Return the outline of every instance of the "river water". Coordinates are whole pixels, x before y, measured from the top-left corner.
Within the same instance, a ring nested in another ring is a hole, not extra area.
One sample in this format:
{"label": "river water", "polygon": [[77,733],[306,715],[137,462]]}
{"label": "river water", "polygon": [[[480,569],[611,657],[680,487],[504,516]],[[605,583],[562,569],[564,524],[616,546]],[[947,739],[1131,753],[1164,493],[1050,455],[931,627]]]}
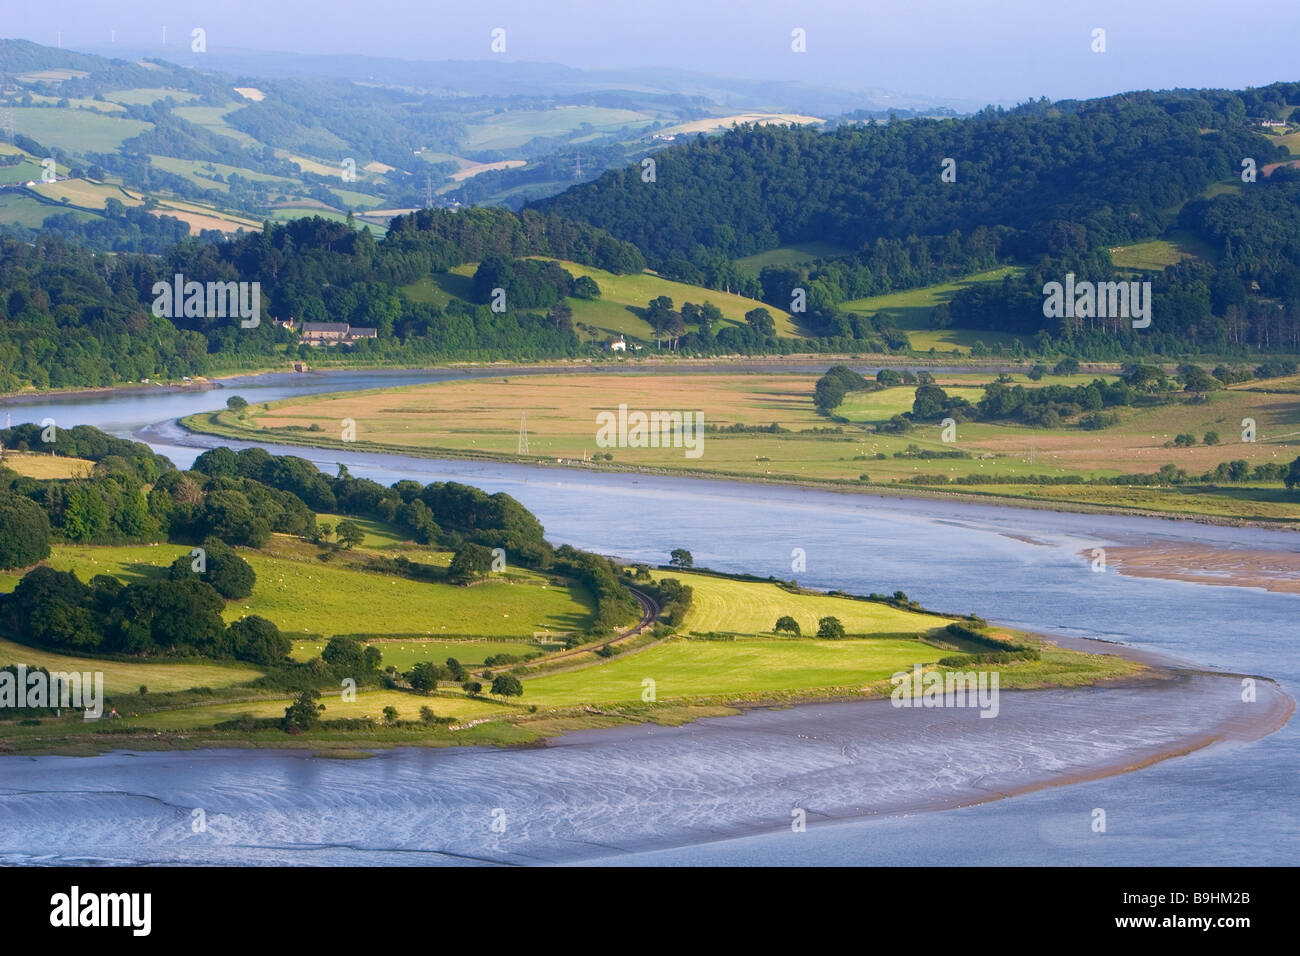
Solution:
{"label": "river water", "polygon": [[[880,775],[899,772],[913,794],[965,773],[953,786],[976,787],[995,769],[1007,778],[990,792],[1020,790],[1036,773],[1082,766],[1090,743],[1095,765],[1124,725],[1148,735],[1121,748],[1129,756],[1202,726],[1204,695],[1164,690],[1147,699],[1177,694],[1182,723],[1155,705],[1144,711],[1133,696],[1057,691],[1023,695],[1014,749],[988,732],[958,748],[943,734],[915,730],[927,746],[904,748],[862,704],[825,705],[701,722],[694,730],[601,731],[540,751],[404,752],[344,763],[281,753],[132,754],[89,758],[0,758],[0,852],[5,859],[62,861],[403,863],[604,861],[661,864],[1231,864],[1294,863],[1300,855],[1300,743],[1293,723],[1259,741],[1229,740],[1131,772],[1043,789],[958,809],[900,813]],[[382,481],[451,479],[512,494],[540,518],[552,542],[661,563],[675,546],[689,548],[700,566],[790,578],[793,548],[807,553],[801,584],[859,592],[903,590],[929,608],[979,614],[1012,626],[1066,636],[1122,642],[1205,668],[1272,678],[1291,697],[1300,685],[1300,595],[1093,572],[1082,551],[1105,545],[1174,543],[1300,551],[1300,538],[1291,533],[1140,518],[1075,514],[754,484],[294,448],[330,471],[342,461],[352,474]],[[69,398],[7,405],[14,423],[51,417],[61,426],[86,423],[123,436],[138,435],[184,468],[203,447],[224,442],[185,434],[171,420],[222,405],[228,392],[159,393]],[[315,392],[451,379],[463,371],[264,376],[232,383],[250,403]],[[199,806],[222,818],[202,840],[175,837],[180,813]],[[846,761],[825,763],[800,728],[812,714]],[[1219,708],[1237,702],[1225,678],[1210,678]],[[790,830],[791,801],[809,809],[807,832]],[[504,835],[489,829],[483,810],[509,819]],[[736,746],[757,728],[765,729],[761,748]],[[857,801],[838,791],[850,777],[862,788]],[[1094,830],[1097,809],[1105,811],[1106,831]],[[835,805],[819,817],[816,800]]]}

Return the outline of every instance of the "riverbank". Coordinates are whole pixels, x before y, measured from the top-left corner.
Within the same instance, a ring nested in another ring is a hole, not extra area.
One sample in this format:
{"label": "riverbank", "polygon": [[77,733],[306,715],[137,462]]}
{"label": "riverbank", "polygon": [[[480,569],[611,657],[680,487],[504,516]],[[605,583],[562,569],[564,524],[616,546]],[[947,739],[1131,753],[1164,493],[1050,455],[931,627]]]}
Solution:
{"label": "riverbank", "polygon": [[32,389],[0,394],[0,406],[29,404],[34,401],[57,400],[171,392],[201,392],[223,387],[214,379],[197,379],[190,383],[133,383],[108,386],[50,390],[38,390]]}
{"label": "riverbank", "polygon": [[[1042,500],[998,491],[948,490],[931,485],[881,484],[858,480],[756,475],[752,473],[725,469],[704,470],[685,466],[672,468],[638,466],[620,462],[562,458],[558,459],[447,447],[424,449],[395,443],[344,441],[305,430],[267,435],[266,430],[239,427],[222,420],[221,410],[183,416],[177,423],[184,429],[193,433],[289,449],[296,447],[398,455],[429,461],[452,460],[488,462],[551,469],[731,481],[770,486],[812,488],[849,494],[898,499],[922,499],[1004,505],[1021,509],[1068,513],[1109,515],[1195,522],[1226,527],[1251,527],[1270,530],[1300,531],[1300,504],[1294,520],[1267,520],[1179,511],[1170,511],[1050,498],[1051,486],[1043,486]],[[313,398],[329,398],[328,393]]]}
{"label": "riverbank", "polygon": [[[819,373],[838,363],[866,369],[892,367],[916,370],[1009,373],[1026,371],[1028,365],[951,356],[938,363],[929,355],[906,356],[862,353],[848,354],[792,353],[788,355],[733,356],[729,357],[647,356],[631,358],[593,358],[522,363],[513,360],[449,362],[443,365],[412,365],[397,363],[333,363],[294,371],[292,363],[240,371],[220,371],[208,376],[195,376],[194,384],[121,383],[117,385],[48,390],[28,389],[0,393],[0,405],[28,403],[35,400],[88,397],[161,391],[197,391],[229,387],[230,382],[276,375],[323,375],[381,371],[404,372],[473,370],[494,371],[572,371],[653,369],[740,371],[750,368],[776,371],[796,367]],[[1084,373],[1115,373],[1118,363],[1091,363],[1081,366]]]}
{"label": "riverbank", "polygon": [[[542,864],[603,860],[765,834],[800,840],[798,822],[810,829],[970,806],[1144,769],[1205,748],[1254,740],[1285,722],[1294,705],[1273,683],[1261,680],[1256,704],[1242,704],[1237,676],[1188,673],[1166,683],[1077,690],[1004,693],[998,719],[982,720],[977,710],[949,707],[905,709],[880,700],[755,709],[673,727],[651,725],[572,731],[508,756],[484,747],[451,752],[412,748],[377,751],[372,760],[332,759],[310,744],[291,752],[194,751],[178,754],[119,751],[82,762],[50,757],[0,759],[6,782],[0,796],[0,846],[9,864],[93,857],[107,862],[272,863]],[[1088,834],[1094,802],[1073,809],[1078,830]],[[204,808],[208,828],[197,837],[188,824],[193,806]],[[1106,803],[1120,833],[1123,808]],[[869,848],[857,847],[858,862],[871,859]]]}

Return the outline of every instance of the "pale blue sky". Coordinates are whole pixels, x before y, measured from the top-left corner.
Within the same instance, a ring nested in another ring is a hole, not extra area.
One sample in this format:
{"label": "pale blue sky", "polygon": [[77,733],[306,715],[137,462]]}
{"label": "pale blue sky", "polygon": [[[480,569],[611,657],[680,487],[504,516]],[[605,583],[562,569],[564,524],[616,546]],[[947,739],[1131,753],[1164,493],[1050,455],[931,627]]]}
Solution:
{"label": "pale blue sky", "polygon": [[[741,77],[805,81],[854,89],[874,87],[934,96],[1009,103],[1043,95],[1054,98],[1094,96],[1138,88],[1260,86],[1279,79],[1300,79],[1295,47],[1300,33],[1300,3],[1246,6],[1219,0],[1024,0],[900,2],[869,0],[643,0],[458,0],[222,0],[199,2],[168,0],[77,1],[53,4],[8,3],[0,32],[53,45],[60,30],[66,47],[105,44],[114,29],[120,44],[160,46],[164,24],[175,49],[196,25],[207,30],[209,47],[387,55],[410,59],[486,59],[491,28],[506,27],[508,58],[589,67],[673,67]],[[1089,48],[1092,28],[1107,29],[1108,53],[1095,55]],[[807,30],[807,53],[791,53],[790,32],[796,26]]]}

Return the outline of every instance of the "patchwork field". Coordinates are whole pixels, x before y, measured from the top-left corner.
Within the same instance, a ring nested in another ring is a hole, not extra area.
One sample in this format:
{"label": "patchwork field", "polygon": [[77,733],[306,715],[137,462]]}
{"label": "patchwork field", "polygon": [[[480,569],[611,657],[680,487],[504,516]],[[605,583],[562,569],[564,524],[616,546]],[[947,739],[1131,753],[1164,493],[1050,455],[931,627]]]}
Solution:
{"label": "patchwork field", "polygon": [[639,129],[652,123],[656,119],[652,115],[632,110],[599,107],[576,106],[539,110],[513,110],[500,112],[469,126],[464,146],[470,151],[514,149],[539,136],[555,137],[577,131],[586,124],[599,131],[613,131],[628,127]]}
{"label": "patchwork field", "polygon": [[66,200],[69,204],[88,209],[100,210],[105,209],[108,199],[115,199],[127,207],[141,205],[141,201],[125,194],[115,185],[83,179],[60,180],[52,183],[38,183],[30,188],[33,192],[55,201],[62,202]]}
{"label": "patchwork field", "polygon": [[[1003,479],[1034,475],[1107,478],[1122,474],[1155,472],[1168,463],[1197,476],[1231,460],[1288,463],[1300,454],[1300,397],[1287,379],[1217,390],[1197,404],[1178,392],[1168,404],[1114,408],[1118,423],[1092,431],[1068,423],[1052,429],[1007,423],[964,422],[956,427],[955,441],[945,444],[940,424],[922,424],[903,434],[876,431],[877,426],[912,406],[914,385],[851,394],[835,413],[848,421],[838,425],[818,413],[812,403],[815,374],[632,372],[626,373],[511,376],[286,400],[237,418],[227,412],[193,416],[186,424],[220,435],[337,445],[341,420],[353,418],[361,447],[422,454],[517,459],[520,420],[527,415],[530,460],[588,461],[591,467],[676,470],[787,481],[828,481],[885,487],[920,476],[984,476],[984,482],[950,487],[962,492],[1163,511],[1294,521],[1299,517],[1293,498],[1276,486],[1228,485],[1220,488],[1091,486],[1009,484]],[[684,441],[662,447],[597,446],[598,414],[626,404],[630,411],[700,412],[706,425],[697,456],[688,458]],[[978,401],[991,374],[974,372],[939,375],[937,383],[954,395]],[[1037,384],[1018,374],[1011,381],[1028,387],[1087,384],[1093,375],[1046,376]],[[1256,442],[1241,442],[1241,421],[1249,417],[1257,422]],[[1195,445],[1174,448],[1174,437],[1193,434]],[[1218,443],[1204,443],[1210,432],[1218,434]]]}

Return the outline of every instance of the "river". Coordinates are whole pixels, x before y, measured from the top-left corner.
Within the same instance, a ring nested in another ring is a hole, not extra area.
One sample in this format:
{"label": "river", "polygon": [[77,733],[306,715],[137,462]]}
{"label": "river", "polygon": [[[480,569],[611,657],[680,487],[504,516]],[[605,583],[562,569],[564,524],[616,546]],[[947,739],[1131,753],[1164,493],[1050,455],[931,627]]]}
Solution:
{"label": "river", "polygon": [[[1261,740],[1229,740],[1134,771],[959,808],[915,813],[893,812],[879,780],[862,778],[864,818],[837,812],[797,833],[772,813],[784,767],[803,775],[815,798],[832,778],[797,731],[773,732],[745,774],[749,789],[704,774],[709,745],[736,754],[731,736],[789,714],[819,713],[858,773],[919,762],[934,783],[953,767],[969,774],[987,740],[970,750],[896,750],[860,731],[877,719],[844,703],[707,721],[693,731],[604,731],[537,752],[462,750],[392,754],[344,763],[281,753],[123,754],[92,758],[0,758],[0,852],[14,861],[269,862],[370,863],[607,861],[678,865],[705,864],[1292,864],[1300,853],[1300,742],[1293,722]],[[929,608],[981,615],[1016,627],[1070,637],[1116,641],[1205,668],[1273,678],[1293,698],[1300,683],[1300,595],[1095,572],[1080,551],[1121,544],[1187,543],[1226,549],[1300,550],[1294,533],[1143,518],[1060,513],[945,500],[914,499],[723,481],[634,475],[306,448],[292,453],[378,481],[454,479],[512,495],[540,517],[550,540],[628,558],[663,561],[672,548],[685,546],[702,566],[790,578],[793,548],[807,553],[801,584],[859,592],[903,590]],[[184,468],[203,447],[228,442],[184,434],[173,419],[222,405],[228,392],[160,392],[9,403],[13,423],[52,417],[60,425],[91,424],[117,435],[141,437]],[[1127,721],[1157,732],[1164,718],[1098,692],[1038,692],[1020,750],[1002,753],[1003,768],[1061,765],[1063,712],[1098,746]],[[251,403],[316,392],[451,379],[464,371],[269,375],[230,382]],[[477,782],[518,778],[547,816],[523,814],[502,836],[448,808],[447,794],[476,794],[460,805],[487,806]],[[210,807],[228,822],[223,836],[203,844],[160,836],[159,826],[186,807]],[[718,825],[699,825],[701,793],[766,808],[743,827],[714,802],[709,810]],[[540,762],[584,747],[622,771],[613,776]],[[435,819],[437,838],[414,838],[410,821]],[[1104,833],[1092,826],[1099,808],[1107,815]],[[521,374],[498,369],[469,374]]]}

